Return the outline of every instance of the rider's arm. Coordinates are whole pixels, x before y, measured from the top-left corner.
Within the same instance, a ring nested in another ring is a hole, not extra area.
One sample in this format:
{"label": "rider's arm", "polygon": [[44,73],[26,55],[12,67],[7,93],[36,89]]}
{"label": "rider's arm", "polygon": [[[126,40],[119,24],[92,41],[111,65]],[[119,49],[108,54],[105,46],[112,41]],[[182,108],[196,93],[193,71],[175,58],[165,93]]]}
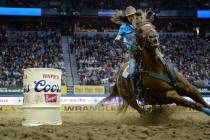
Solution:
{"label": "rider's arm", "polygon": [[121,47],[121,42],[123,38],[122,36],[118,35],[117,35],[113,42],[114,46],[119,47],[117,48]]}
{"label": "rider's arm", "polygon": [[121,47],[121,42],[123,41],[123,37],[125,33],[125,31],[124,27],[125,29],[124,25],[121,25],[121,26],[118,32],[116,37],[113,42],[114,46],[119,47]]}

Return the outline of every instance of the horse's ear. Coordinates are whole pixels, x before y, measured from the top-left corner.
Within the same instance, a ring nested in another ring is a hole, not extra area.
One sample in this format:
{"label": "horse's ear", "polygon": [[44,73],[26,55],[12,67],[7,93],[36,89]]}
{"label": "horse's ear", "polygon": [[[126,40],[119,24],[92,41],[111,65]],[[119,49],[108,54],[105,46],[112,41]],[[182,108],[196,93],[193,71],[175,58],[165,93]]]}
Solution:
{"label": "horse's ear", "polygon": [[153,16],[153,11],[152,10],[148,10],[147,12],[146,10],[146,18],[149,19],[153,17],[154,15]]}
{"label": "horse's ear", "polygon": [[142,16],[143,15],[143,11],[140,9],[138,9],[136,13],[137,16]]}

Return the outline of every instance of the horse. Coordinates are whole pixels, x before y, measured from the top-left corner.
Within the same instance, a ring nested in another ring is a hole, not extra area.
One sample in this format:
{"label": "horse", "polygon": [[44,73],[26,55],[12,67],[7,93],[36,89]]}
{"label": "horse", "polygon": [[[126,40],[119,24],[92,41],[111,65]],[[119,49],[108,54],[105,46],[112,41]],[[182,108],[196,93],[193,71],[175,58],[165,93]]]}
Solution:
{"label": "horse", "polygon": [[[141,88],[142,89],[146,99],[145,100],[149,97],[152,99],[150,103],[148,99],[148,103],[153,105],[158,104],[158,105],[175,103],[176,105],[191,108],[205,113],[210,116],[210,106],[206,103],[198,89],[194,85],[190,84],[178,70],[176,70],[171,62],[163,58],[160,52],[160,45],[158,37],[157,32],[154,26],[147,18],[147,12],[138,11],[132,23],[135,27],[137,42],[140,44],[141,48],[135,50],[136,54],[133,56],[140,62],[141,66],[138,77]],[[124,63],[121,68],[117,79],[115,84],[112,89],[111,94],[100,102],[102,103],[111,99],[118,96],[123,98],[123,102],[119,109],[119,113],[126,112],[127,108],[129,105],[136,110],[141,114],[147,112],[143,107],[138,104],[136,96],[132,94],[130,82],[124,76],[123,78],[123,73],[128,66],[128,63]],[[184,96],[191,98],[193,101],[188,100],[183,97]]]}

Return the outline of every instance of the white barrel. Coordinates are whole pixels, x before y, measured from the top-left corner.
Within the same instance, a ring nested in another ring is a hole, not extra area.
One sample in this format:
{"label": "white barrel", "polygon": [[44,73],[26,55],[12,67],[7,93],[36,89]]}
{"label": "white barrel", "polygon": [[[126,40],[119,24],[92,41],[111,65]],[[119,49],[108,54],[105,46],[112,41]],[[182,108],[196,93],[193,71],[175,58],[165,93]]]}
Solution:
{"label": "white barrel", "polygon": [[49,125],[61,125],[62,123],[60,109],[61,105],[60,103],[60,99],[61,93],[60,95],[61,87],[61,74],[62,74],[61,70],[57,69],[47,68],[29,68],[24,70],[23,84],[24,90],[23,97],[23,107],[22,105],[24,120],[23,118],[22,125],[25,126],[37,126],[46,124]]}

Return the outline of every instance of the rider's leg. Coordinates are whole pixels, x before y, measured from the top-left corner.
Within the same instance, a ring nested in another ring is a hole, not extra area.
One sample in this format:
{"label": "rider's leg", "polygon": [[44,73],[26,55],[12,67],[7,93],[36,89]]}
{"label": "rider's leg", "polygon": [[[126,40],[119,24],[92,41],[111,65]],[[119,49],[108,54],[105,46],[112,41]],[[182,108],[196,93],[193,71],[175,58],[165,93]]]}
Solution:
{"label": "rider's leg", "polygon": [[195,103],[191,101],[186,99],[181,96],[174,90],[169,90],[171,91],[167,91],[166,94],[166,99],[170,101],[171,102],[176,103],[178,105],[191,108],[194,109],[196,109],[198,111],[202,111],[204,109],[203,105],[199,104],[200,103]]}
{"label": "rider's leg", "polygon": [[180,94],[178,95],[182,95],[187,96],[194,100],[196,102],[201,104],[205,107],[209,108],[210,110],[210,105],[207,104],[203,98],[201,94],[196,87],[189,83],[181,74],[182,73],[178,73],[177,71],[177,82],[178,82],[177,86],[177,90],[176,91]]}
{"label": "rider's leg", "polygon": [[134,95],[135,98],[137,95],[137,82],[138,78],[137,80],[136,66],[136,60],[132,58],[129,60],[129,77],[128,77],[130,81],[132,90],[132,94]]}

